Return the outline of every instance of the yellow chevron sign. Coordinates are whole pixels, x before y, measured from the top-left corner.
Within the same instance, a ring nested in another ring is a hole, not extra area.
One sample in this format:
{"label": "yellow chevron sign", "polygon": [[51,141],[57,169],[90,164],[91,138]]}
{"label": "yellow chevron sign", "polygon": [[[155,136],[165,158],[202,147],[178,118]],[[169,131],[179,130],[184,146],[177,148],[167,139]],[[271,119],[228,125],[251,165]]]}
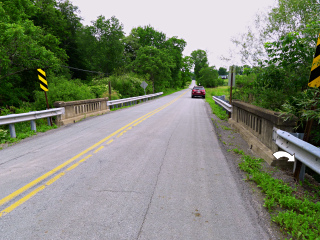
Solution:
{"label": "yellow chevron sign", "polygon": [[43,91],[47,92],[45,91],[48,91],[48,86],[46,78],[46,73],[41,69],[37,69],[38,73],[38,75],[40,83],[40,87]]}
{"label": "yellow chevron sign", "polygon": [[311,87],[320,87],[320,33],[318,39],[317,43],[316,52],[313,60],[310,77],[308,86]]}

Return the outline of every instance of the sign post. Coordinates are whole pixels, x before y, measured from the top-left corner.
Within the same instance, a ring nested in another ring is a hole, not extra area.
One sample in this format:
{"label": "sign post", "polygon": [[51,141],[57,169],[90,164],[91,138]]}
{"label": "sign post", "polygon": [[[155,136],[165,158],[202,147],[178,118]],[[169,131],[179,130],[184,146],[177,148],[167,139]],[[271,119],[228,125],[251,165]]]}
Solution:
{"label": "sign post", "polygon": [[[47,107],[48,110],[49,108],[48,100],[46,92],[49,91],[48,88],[48,86],[46,78],[46,73],[41,69],[37,69],[38,73],[39,80],[40,84],[40,88],[44,91],[45,95],[45,96]],[[51,117],[49,122],[48,120],[49,125],[52,126],[52,121]]]}
{"label": "sign post", "polygon": [[[320,87],[320,33],[318,38],[316,50],[313,61],[308,85],[310,87]],[[307,121],[304,133],[303,141],[308,142],[313,122],[313,119],[311,119]],[[299,181],[299,177],[302,166],[302,164],[300,161],[296,160],[296,166],[294,174],[295,181]],[[311,110],[315,110],[315,106],[311,106]]]}
{"label": "sign post", "polygon": [[111,101],[111,81],[108,82],[109,94],[109,101]]}
{"label": "sign post", "polygon": [[[228,80],[229,78],[228,85],[229,87],[230,85],[230,93],[229,102],[232,106],[232,87],[235,86],[235,68],[236,70],[235,66],[230,66],[229,69],[229,75]],[[231,113],[227,114],[229,115],[229,118],[231,118]]]}
{"label": "sign post", "polygon": [[146,96],[146,91],[145,90],[148,85],[145,81],[143,81],[140,86],[144,89],[144,92]]}

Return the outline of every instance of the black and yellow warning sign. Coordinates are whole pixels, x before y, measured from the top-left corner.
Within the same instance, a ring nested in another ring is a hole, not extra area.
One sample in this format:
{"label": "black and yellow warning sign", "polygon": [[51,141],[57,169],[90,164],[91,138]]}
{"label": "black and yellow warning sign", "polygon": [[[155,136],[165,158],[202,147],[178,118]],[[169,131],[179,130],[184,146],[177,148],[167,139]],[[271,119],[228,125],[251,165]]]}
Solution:
{"label": "black and yellow warning sign", "polygon": [[320,33],[317,42],[316,52],[313,60],[310,77],[308,86],[311,87],[320,87]]}
{"label": "black and yellow warning sign", "polygon": [[37,69],[38,73],[38,75],[40,83],[40,87],[43,91],[47,92],[45,91],[48,91],[48,86],[46,78],[46,73],[41,69]]}

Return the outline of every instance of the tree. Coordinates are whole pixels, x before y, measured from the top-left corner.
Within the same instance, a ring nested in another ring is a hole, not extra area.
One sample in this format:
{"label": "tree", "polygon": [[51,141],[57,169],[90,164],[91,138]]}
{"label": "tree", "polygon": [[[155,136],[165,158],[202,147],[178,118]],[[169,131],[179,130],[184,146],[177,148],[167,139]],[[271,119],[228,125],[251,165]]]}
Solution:
{"label": "tree", "polygon": [[140,48],[137,52],[137,56],[135,60],[132,64],[133,68],[136,72],[145,76],[151,81],[153,88],[153,92],[158,91],[164,90],[164,88],[168,87],[171,79],[171,71],[170,69],[174,67],[173,61],[168,53],[165,49],[161,50],[156,48],[152,46],[146,46]]}
{"label": "tree", "polygon": [[165,48],[166,39],[166,35],[162,32],[156,31],[152,26],[148,25],[143,27],[140,26],[136,28],[133,28],[130,33],[127,37],[125,37],[123,41],[125,46],[124,53],[125,57],[130,60],[134,61],[137,55],[137,51],[138,51],[140,47],[150,46],[154,47],[158,49],[161,49]]}
{"label": "tree", "polygon": [[148,25],[143,27],[138,27],[132,31],[138,37],[140,46],[152,46],[159,49],[163,48],[163,46],[166,41],[166,34],[165,34],[162,32],[156,31],[152,26]]}
{"label": "tree", "polygon": [[182,87],[184,86],[181,77],[181,70],[183,66],[183,55],[182,53],[186,45],[186,43],[183,39],[179,39],[176,37],[172,37],[165,42],[165,48],[170,55],[174,63],[173,67],[171,69],[171,76],[170,87],[173,88],[177,88]]}
{"label": "tree", "polygon": [[200,72],[202,68],[208,67],[208,63],[207,54],[204,50],[197,49],[199,50],[194,50],[191,54],[191,56],[194,62],[194,71],[196,79],[197,81],[200,77]]}
{"label": "tree", "polygon": [[93,55],[92,58],[94,65],[94,70],[98,71],[102,71],[103,73],[112,74],[115,70],[123,65],[123,57],[124,45],[122,41],[121,41],[124,37],[123,26],[116,17],[112,17],[106,20],[104,16],[99,16],[96,21],[93,22],[93,26],[87,28],[96,39],[93,43],[94,52],[88,53]]}
{"label": "tree", "polygon": [[218,71],[219,75],[227,75],[227,69],[222,67],[220,67]]}
{"label": "tree", "polygon": [[214,68],[216,67],[213,66],[209,67],[205,67],[200,70],[200,76],[198,80],[198,83],[205,87],[211,88],[213,87],[217,87],[218,85],[218,75],[219,77],[218,71]]}
{"label": "tree", "polygon": [[191,79],[193,75],[194,74],[190,71],[194,63],[193,64],[193,59],[189,56],[187,56],[183,58],[183,63],[182,65],[181,72],[182,86],[185,86],[188,81],[189,83]]}
{"label": "tree", "polygon": [[[59,39],[38,26],[35,26],[33,21],[28,19],[36,12],[37,8],[31,1],[23,0],[3,0],[0,4],[0,63],[0,100],[2,104],[14,105],[18,105],[21,100],[28,101],[32,98],[32,92],[38,87],[36,68],[59,70],[60,66],[67,58],[65,51],[59,47]],[[34,82],[29,80],[34,78]]]}

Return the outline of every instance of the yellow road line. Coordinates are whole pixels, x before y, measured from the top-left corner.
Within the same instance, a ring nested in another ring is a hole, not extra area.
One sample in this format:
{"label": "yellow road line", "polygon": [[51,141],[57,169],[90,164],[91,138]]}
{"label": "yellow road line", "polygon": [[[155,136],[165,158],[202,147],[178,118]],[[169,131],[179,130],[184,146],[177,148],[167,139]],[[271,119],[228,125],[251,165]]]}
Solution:
{"label": "yellow road line", "polygon": [[102,146],[100,147],[93,152],[96,153],[104,148],[104,146]]}
{"label": "yellow road line", "polygon": [[123,127],[119,129],[110,135],[90,147],[79,154],[73,157],[57,167],[43,175],[28,184],[21,188],[4,198],[0,200],[0,206],[1,206],[12,199],[29,189],[37,184],[55,173],[85,154],[103,143],[112,137],[131,125],[148,115],[161,108],[161,107],[137,119]]}
{"label": "yellow road line", "polygon": [[[87,149],[50,171],[31,182],[7,196],[0,200],[0,206],[1,206],[24,192],[28,190],[40,182],[44,180],[57,172],[85,154],[97,147],[103,143],[108,140],[107,144],[113,143],[113,139],[109,140],[110,138],[114,136],[120,132],[121,135],[128,130],[132,129],[132,126],[136,126],[135,124],[136,122],[140,123],[158,112],[162,110],[176,101],[186,93],[187,91],[182,94],[172,101],[150,112],[121,128]],[[67,172],[77,167],[81,163],[85,161],[93,155],[89,155],[87,156],[71,166],[63,172],[62,172],[31,192],[5,209],[0,212],[0,217],[10,212],[25,202],[40,191],[51,184],[57,180]],[[101,146],[93,152],[96,153],[101,150],[104,146]]]}

